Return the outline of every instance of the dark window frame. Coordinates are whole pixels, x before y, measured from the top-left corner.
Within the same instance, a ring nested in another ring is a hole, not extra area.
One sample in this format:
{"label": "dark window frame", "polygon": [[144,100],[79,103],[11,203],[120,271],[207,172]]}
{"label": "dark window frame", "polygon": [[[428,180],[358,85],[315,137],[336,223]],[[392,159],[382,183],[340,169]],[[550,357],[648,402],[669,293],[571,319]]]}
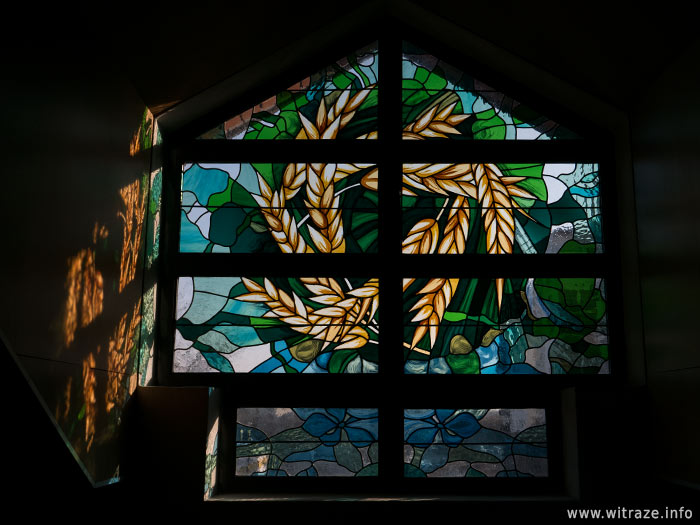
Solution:
{"label": "dark window frame", "polygon": [[[560,494],[568,467],[564,463],[563,427],[571,416],[561,410],[563,391],[569,387],[579,391],[605,391],[616,387],[625,375],[618,241],[611,205],[615,193],[612,140],[599,129],[558,109],[527,87],[504,78],[426,36],[410,32],[392,20],[392,27],[379,30],[379,139],[370,141],[204,141],[192,139],[231,115],[235,115],[311,73],[367,43],[361,42],[325,50],[308,63],[308,71],[286,71],[263,92],[255,91],[193,123],[176,134],[164,137],[163,196],[163,218],[161,228],[161,252],[169,262],[161,265],[159,278],[156,365],[158,384],[176,386],[206,385],[221,388],[223,395],[219,447],[219,492],[374,494],[379,493],[477,495],[510,494],[533,495]],[[403,349],[392,341],[402,341],[401,309],[391,310],[402,302],[401,277],[435,276],[433,265],[440,267],[440,276],[487,277],[577,276],[586,275],[607,278],[612,375],[591,377],[561,376],[412,376],[403,374]],[[245,374],[176,374],[172,372],[176,278],[182,275],[234,275],[380,277],[380,357],[378,374],[307,375]],[[402,162],[598,162],[600,169],[605,253],[592,255],[509,255],[418,256],[401,254],[400,191]],[[178,254],[181,166],[188,162],[376,162],[380,173],[379,194],[380,254],[325,255],[321,254]],[[254,406],[318,406],[379,407],[380,475],[376,478],[237,478],[230,473],[234,462],[235,407]],[[429,407],[453,408],[532,407],[547,409],[550,478],[543,479],[403,479],[403,408]],[[401,141],[401,37],[409,33],[411,41],[447,61],[539,109],[548,116],[584,134],[582,141]],[[467,257],[470,264],[468,272],[463,269]]]}

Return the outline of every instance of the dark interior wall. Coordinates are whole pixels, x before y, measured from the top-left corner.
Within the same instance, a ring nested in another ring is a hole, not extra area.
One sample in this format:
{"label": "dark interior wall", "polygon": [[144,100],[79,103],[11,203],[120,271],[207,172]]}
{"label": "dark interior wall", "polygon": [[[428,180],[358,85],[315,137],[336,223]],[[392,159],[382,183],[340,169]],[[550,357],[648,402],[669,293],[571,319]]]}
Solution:
{"label": "dark interior wall", "polygon": [[698,173],[700,134],[697,123],[700,118],[700,105],[697,98],[700,91],[700,73],[696,65],[700,59],[700,43],[696,43],[674,59],[662,74],[649,80],[640,103],[632,116],[632,131],[639,234],[641,283],[645,326],[647,374],[653,412],[652,420],[644,424],[654,431],[657,469],[668,479],[700,486],[700,413],[697,409],[697,402],[700,397],[700,356],[697,331],[700,308],[697,299],[700,289],[700,221],[697,212],[700,181]]}
{"label": "dark interior wall", "polygon": [[[95,34],[89,34],[82,20],[61,17],[37,21],[32,40],[10,30],[3,37],[4,64],[2,117],[3,169],[0,202],[3,220],[3,256],[0,260],[0,334],[35,388],[43,404],[91,481],[100,483],[118,476],[117,432],[124,400],[135,386],[134,354],[141,314],[143,211],[148,190],[149,152],[134,153],[132,143],[146,109],[129,82],[120,73]],[[39,436],[23,437],[22,450],[30,442],[42,446]],[[36,402],[18,397],[13,402],[34,407]]]}
{"label": "dark interior wall", "polygon": [[[6,250],[16,254],[1,261],[0,329],[27,369],[42,386],[50,413],[65,406],[66,381],[72,375],[74,388],[82,388],[82,361],[100,345],[105,352],[124,313],[131,315],[140,290],[135,283],[115,294],[112,283],[117,277],[123,225],[117,215],[123,203],[118,191],[143,175],[144,156],[129,157],[129,142],[140,121],[143,104],[94,38],[81,42],[79,32],[56,31],[35,47],[14,44],[9,61],[2,121],[6,168],[0,200],[2,204]],[[654,427],[658,466],[670,478],[692,481],[699,471],[697,451],[692,458],[692,445],[698,442],[698,420],[693,405],[698,398],[698,352],[693,336],[699,243],[691,196],[699,194],[692,167],[696,157],[698,105],[694,101],[700,82],[686,65],[697,63],[698,47],[685,55],[647,90],[647,96],[634,115],[633,130],[649,377],[656,420],[639,422],[640,427]],[[87,327],[79,328],[69,349],[62,343],[68,262],[83,250],[94,246],[92,233],[95,223],[107,225],[110,232],[95,264],[104,281],[105,310]],[[58,489],[62,495],[82,485],[70,453],[55,442],[49,417],[46,425],[34,424],[19,411],[10,411],[11,416],[32,438],[15,433],[10,450],[38,450],[37,454],[13,462],[25,475],[19,478],[26,487],[51,471],[68,488]],[[603,421],[591,410],[585,423],[596,432],[588,432],[588,442],[606,439],[608,423],[615,423],[614,411]],[[78,404],[72,408],[77,440],[84,436],[85,424]],[[108,363],[95,365],[97,380],[105,382],[113,374]],[[147,81],[156,94],[168,92],[158,87],[158,74]],[[2,393],[9,400],[15,391],[10,387]],[[625,451],[622,438],[613,451]],[[27,390],[17,393],[20,406]],[[594,484],[600,472],[592,473],[589,480]],[[103,469],[111,476],[113,462]],[[25,404],[37,415],[34,402]],[[105,448],[113,460],[115,448]],[[167,44],[153,40],[155,48]],[[625,462],[636,458],[626,453]],[[104,392],[97,401],[104,405]]]}

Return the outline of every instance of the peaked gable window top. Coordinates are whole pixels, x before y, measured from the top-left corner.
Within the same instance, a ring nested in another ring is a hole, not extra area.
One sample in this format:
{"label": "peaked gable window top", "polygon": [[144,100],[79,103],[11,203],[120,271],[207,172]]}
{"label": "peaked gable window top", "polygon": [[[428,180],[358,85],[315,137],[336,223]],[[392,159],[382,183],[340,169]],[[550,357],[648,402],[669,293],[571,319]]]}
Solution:
{"label": "peaked gable window top", "polygon": [[[404,139],[512,140],[524,141],[543,140],[582,139],[579,135],[537,111],[409,42],[402,41],[402,122]],[[285,90],[234,116],[199,136],[198,139],[252,140],[318,139],[376,139],[379,75],[379,56],[377,42],[373,42],[294,84]]]}
{"label": "peaked gable window top", "polygon": [[404,139],[424,139],[447,138],[467,140],[527,140],[580,139],[575,133],[505,94],[404,40],[402,58],[402,90]]}

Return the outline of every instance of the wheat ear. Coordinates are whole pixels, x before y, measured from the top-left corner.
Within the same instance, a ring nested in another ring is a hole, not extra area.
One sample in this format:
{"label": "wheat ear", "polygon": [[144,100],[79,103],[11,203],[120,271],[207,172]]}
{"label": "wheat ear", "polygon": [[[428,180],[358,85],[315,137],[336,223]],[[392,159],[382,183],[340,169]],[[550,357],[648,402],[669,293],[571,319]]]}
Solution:
{"label": "wheat ear", "polygon": [[252,195],[260,207],[272,235],[283,253],[307,253],[313,251],[306,244],[303,238],[298,232],[297,224],[290,212],[285,208],[286,200],[284,190],[280,191],[273,191],[261,175],[258,173],[258,183],[260,190],[260,195]]}
{"label": "wheat ear", "polygon": [[455,127],[468,117],[468,114],[451,114],[457,104],[457,100],[447,105],[440,109],[440,104],[436,104],[427,110],[415,121],[404,128],[403,137],[405,139],[422,140],[428,138],[448,138],[448,134],[461,134]]}
{"label": "wheat ear", "polygon": [[470,210],[468,201],[465,197],[459,196],[453,200],[443,234],[443,238],[438,248],[438,253],[443,254],[461,254],[465,251],[469,233]]}
{"label": "wheat ear", "polygon": [[430,352],[415,347],[428,332],[430,339],[430,348],[432,349],[436,341],[440,323],[458,285],[460,279],[446,279],[438,278],[436,279],[430,279],[426,285],[418,293],[420,297],[417,303],[412,307],[410,311],[417,311],[411,321],[419,323],[414,332],[413,338],[410,347],[413,350],[429,355]]}
{"label": "wheat ear", "polygon": [[327,278],[301,278],[303,285],[314,295],[309,299],[324,306],[318,309],[309,309],[296,294],[290,295],[278,288],[268,279],[264,278],[264,286],[250,279],[244,278],[242,280],[249,293],[240,295],[235,299],[243,301],[264,303],[271,309],[263,316],[276,318],[286,323],[294,330],[324,342],[323,348],[334,342],[339,343],[336,349],[361,347],[370,339],[362,324],[368,324],[375,315],[378,304],[378,279],[371,279],[361,287],[351,290],[346,294],[335,279]]}
{"label": "wheat ear", "polygon": [[360,105],[361,105],[370,93],[374,85],[371,85],[364,89],[358,91],[354,96],[350,97],[350,86],[343,90],[333,104],[327,110],[325,98],[322,98],[317,111],[315,122],[312,122],[308,119],[299,111],[298,114],[303,128],[297,134],[296,139],[308,139],[312,140],[323,139],[335,139],[339,131],[343,128],[351,121]]}
{"label": "wheat ear", "polygon": [[476,198],[477,194],[471,164],[404,164],[403,169],[404,195],[416,195],[407,186],[420,190],[443,195],[452,194]]}

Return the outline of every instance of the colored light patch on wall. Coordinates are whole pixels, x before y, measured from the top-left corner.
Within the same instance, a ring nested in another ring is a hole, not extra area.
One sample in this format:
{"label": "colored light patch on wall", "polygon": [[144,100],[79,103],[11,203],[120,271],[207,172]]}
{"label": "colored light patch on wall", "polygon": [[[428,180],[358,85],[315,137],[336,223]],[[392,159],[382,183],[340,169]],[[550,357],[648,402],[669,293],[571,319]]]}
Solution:
{"label": "colored light patch on wall", "polygon": [[377,138],[378,65],[377,42],[361,49],[291,86],[286,90],[229,119],[199,137],[201,139],[254,140],[319,139],[373,139]]}
{"label": "colored light patch on wall", "polygon": [[254,164],[189,164],[183,166],[179,252],[190,253],[368,253],[377,251],[378,233],[378,170],[373,164],[281,164],[258,163]]}
{"label": "colored light patch on wall", "polygon": [[378,279],[285,278],[207,277],[179,277],[178,285],[173,371],[184,373],[216,372],[231,373],[376,373],[378,369]]}
{"label": "colored light patch on wall", "polygon": [[237,412],[236,443],[236,476],[263,476],[286,477],[292,476],[313,477],[337,477],[376,476],[378,471],[378,408],[239,408]]}
{"label": "colored light patch on wall", "polygon": [[466,164],[404,164],[402,197],[403,253],[430,254],[457,254],[468,253],[511,254],[600,253],[604,251],[601,218],[598,165],[553,163],[525,164]]}
{"label": "colored light patch on wall", "polygon": [[403,138],[411,140],[438,139],[487,140],[542,140],[579,138],[576,134],[529,107],[415,46],[404,41],[402,68],[402,116],[404,129]]}
{"label": "colored light patch on wall", "polygon": [[548,476],[548,461],[545,410],[536,408],[504,409],[404,409],[404,476],[409,477],[539,478]]}
{"label": "colored light patch on wall", "polygon": [[404,280],[404,340],[405,374],[437,373],[443,374],[608,374],[610,370],[608,350],[608,334],[605,280],[597,278],[537,278],[524,279],[468,279],[444,278]]}

